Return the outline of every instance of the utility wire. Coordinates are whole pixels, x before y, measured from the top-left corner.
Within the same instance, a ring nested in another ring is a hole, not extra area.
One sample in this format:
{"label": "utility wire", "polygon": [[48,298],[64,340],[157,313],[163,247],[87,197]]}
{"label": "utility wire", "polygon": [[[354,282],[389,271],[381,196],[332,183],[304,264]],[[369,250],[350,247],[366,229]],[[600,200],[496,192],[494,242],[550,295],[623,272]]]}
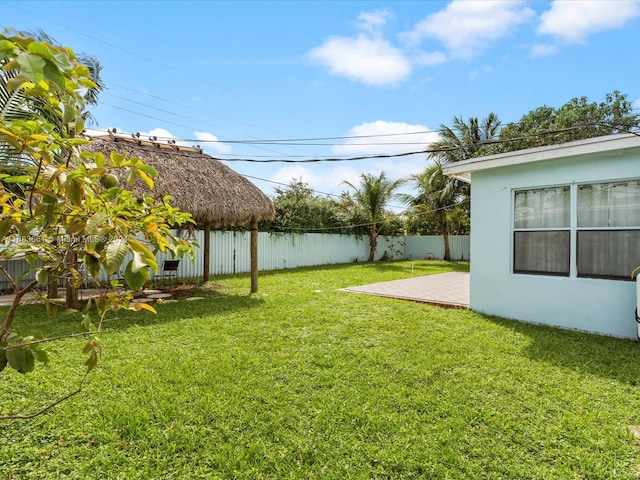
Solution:
{"label": "utility wire", "polygon": [[[157,137],[161,140],[172,140],[185,143],[214,143],[251,145],[279,145],[283,146],[296,145],[327,146],[381,146],[424,145],[426,142],[380,142],[358,143],[301,143],[307,141],[334,140],[360,138],[375,138],[416,134],[435,133],[441,133],[443,130],[426,130],[428,131],[356,136],[328,137],[281,139],[239,140],[229,140],[221,139],[215,140],[180,138],[176,137]],[[483,146],[530,139],[540,136],[556,134],[578,129],[599,126],[606,126],[612,128],[619,128],[625,125],[603,122],[593,122],[585,124],[573,125],[569,127],[552,129],[511,138],[482,141],[471,145],[465,144],[449,147],[449,149],[462,149],[471,146]],[[137,113],[119,106],[107,105],[132,113]],[[637,130],[623,129],[626,133],[637,134]],[[164,121],[161,119],[142,114],[141,115],[160,121]],[[191,128],[180,124],[174,124],[186,128]]]}
{"label": "utility wire", "polygon": [[[58,22],[52,21],[53,24],[82,36],[103,44],[132,56],[174,72],[184,75],[184,72],[174,67],[144,56],[137,53],[91,35]],[[21,11],[36,18],[40,13],[36,14],[35,12],[22,8],[7,2],[3,2],[13,8]],[[209,81],[206,79],[200,79],[201,82],[206,83],[228,93],[233,92],[228,88],[223,86]]]}
{"label": "utility wire", "polygon": [[[444,153],[467,149],[469,145],[464,144],[451,146],[434,148],[428,148],[421,150],[389,154],[376,154],[347,157],[336,157],[303,159],[297,160],[289,158],[285,159],[281,158],[273,159],[241,158],[222,158],[223,153],[216,157],[217,160],[229,162],[270,163],[290,163],[294,164],[344,162],[391,158],[397,158],[415,155]],[[530,139],[546,135],[552,135],[582,128],[600,125],[600,126],[619,127],[619,125],[608,124],[601,122],[597,122],[590,124],[578,125],[561,129],[550,130],[507,139],[502,139],[479,142],[473,145],[478,147],[494,145]],[[193,156],[193,154],[185,151],[180,151],[179,146],[173,155]],[[625,129],[625,132],[640,136],[636,130]],[[151,150],[155,148],[142,145],[139,148]],[[176,139],[177,141],[184,142],[195,141],[191,140]]]}

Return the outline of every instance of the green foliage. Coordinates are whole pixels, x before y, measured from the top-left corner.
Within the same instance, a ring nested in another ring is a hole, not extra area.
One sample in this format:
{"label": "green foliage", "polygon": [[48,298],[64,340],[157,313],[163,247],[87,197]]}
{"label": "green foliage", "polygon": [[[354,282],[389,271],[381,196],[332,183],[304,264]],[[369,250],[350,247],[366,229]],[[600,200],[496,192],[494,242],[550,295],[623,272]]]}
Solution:
{"label": "green foliage", "polygon": [[[343,287],[410,277],[412,264],[415,276],[468,269],[468,264],[418,261],[361,263],[261,273],[261,296],[246,296],[247,275],[217,278],[220,288],[199,294],[206,300],[157,305],[158,315],[120,313],[101,337],[108,344],[89,390],[31,423],[1,424],[0,469],[4,478],[25,479],[293,479],[543,479],[547,480],[590,479],[637,480],[640,474],[640,449],[627,427],[638,424],[640,407],[640,351],[637,342],[521,323],[462,310],[440,308],[411,302],[338,291]],[[1,379],[0,415],[45,403],[73,379],[82,342],[68,338],[56,345],[55,362],[31,375],[8,374]],[[44,323],[42,306],[32,304],[15,326],[22,330],[40,321],[48,336],[64,335],[75,327],[71,319]]]}
{"label": "green foliage", "polygon": [[545,105],[537,108],[524,115],[517,123],[507,125],[500,131],[500,139],[502,143],[488,147],[484,153],[499,153],[535,147],[562,143],[612,134],[623,133],[636,129],[640,126],[640,117],[633,112],[632,102],[628,100],[626,94],[622,94],[618,91],[614,91],[606,95],[604,103],[590,102],[586,96],[573,98],[559,108],[555,108]]}
{"label": "green foliage", "polygon": [[[88,141],[73,136],[84,129],[84,90],[94,87],[90,70],[78,61],[72,51],[14,33],[0,35],[0,62],[4,89],[8,94],[0,111],[0,155],[4,161],[16,152],[31,166],[21,168],[18,176],[0,175],[4,185],[20,185],[18,190],[0,187],[0,243],[4,244],[0,252],[0,258],[7,260],[22,254],[36,271],[36,280],[20,289],[5,268],[0,270],[14,289],[15,299],[0,328],[0,372],[8,365],[20,373],[32,372],[36,361],[46,362],[47,357],[42,345],[54,339],[35,340],[30,331],[28,336],[18,337],[11,330],[21,298],[39,283],[45,288],[51,278],[66,278],[71,292],[84,281],[76,261],[84,262],[89,273],[97,278],[101,271],[111,275],[125,269],[125,280],[131,289],[139,289],[148,280],[150,272],[158,269],[155,253],[170,251],[174,256],[193,255],[192,246],[169,229],[191,221],[190,216],[170,206],[168,197],[158,201],[149,194],[137,196],[127,188],[140,179],[151,189],[157,172],[138,159],[113,153],[107,158],[101,154],[79,153],[77,147]],[[86,309],[80,316],[87,340],[82,350],[87,357],[87,370],[94,369],[102,350],[98,336],[108,311],[153,309],[149,306],[131,303],[132,294],[109,291],[95,300],[95,310]],[[41,293],[40,298],[46,305],[48,314],[55,313],[60,302]],[[114,185],[115,172],[127,179],[125,186]],[[15,111],[25,111],[27,115],[16,115]]]}
{"label": "green foliage", "polygon": [[483,149],[486,144],[497,138],[501,127],[501,121],[496,113],[491,112],[484,119],[480,120],[476,117],[471,117],[466,122],[460,117],[454,116],[451,128],[443,124],[440,127],[440,140],[431,145],[429,150],[435,150],[428,154],[429,158],[437,163],[444,164],[468,159],[483,154]]}
{"label": "green foliage", "polygon": [[[276,211],[276,218],[272,221],[262,222],[261,229],[279,233],[283,232],[294,233],[336,233],[361,235],[368,234],[370,221],[366,211],[349,192],[343,192],[338,199],[332,199],[316,194],[304,181],[293,179],[286,188],[275,187],[275,195],[272,200]],[[384,211],[379,229],[379,234],[386,235],[395,235],[402,230],[402,221],[396,214]]]}
{"label": "green foliage", "polygon": [[276,218],[269,225],[269,230],[276,232],[292,232],[301,233],[318,231],[322,232],[340,226],[338,220],[335,216],[335,202],[325,197],[315,195],[305,182],[293,179],[286,188],[275,187],[275,195],[272,200],[276,211]]}
{"label": "green foliage", "polygon": [[377,246],[377,238],[380,233],[378,225],[384,220],[386,214],[386,208],[390,201],[397,197],[396,191],[406,180],[400,179],[393,181],[388,179],[383,170],[378,177],[371,174],[361,174],[360,186],[356,186],[346,181],[344,183],[354,190],[353,197],[356,203],[366,216],[368,226],[369,242],[370,248],[368,260],[370,262],[374,260],[375,251]]}

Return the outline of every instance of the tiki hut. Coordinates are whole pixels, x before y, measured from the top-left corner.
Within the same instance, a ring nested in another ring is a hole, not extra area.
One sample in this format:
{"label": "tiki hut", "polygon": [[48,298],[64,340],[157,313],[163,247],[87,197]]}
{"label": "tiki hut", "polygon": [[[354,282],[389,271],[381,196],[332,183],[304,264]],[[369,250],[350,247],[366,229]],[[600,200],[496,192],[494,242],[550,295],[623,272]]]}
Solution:
{"label": "tiki hut", "polygon": [[[212,227],[216,228],[224,226],[250,224],[251,232],[251,292],[256,292],[258,288],[258,267],[257,256],[258,222],[264,219],[274,219],[275,211],[271,200],[251,182],[216,159],[204,153],[198,148],[180,146],[173,143],[158,143],[154,138],[147,141],[140,138],[139,134],[130,137],[116,136],[110,130],[109,137],[92,137],[90,143],[82,146],[83,150],[102,153],[108,155],[113,151],[139,158],[158,171],[158,177],[155,181],[154,195],[172,195],[171,204],[183,211],[191,213],[196,223],[204,228],[204,280],[208,281],[210,277],[210,232]],[[141,189],[146,187],[135,185]]]}

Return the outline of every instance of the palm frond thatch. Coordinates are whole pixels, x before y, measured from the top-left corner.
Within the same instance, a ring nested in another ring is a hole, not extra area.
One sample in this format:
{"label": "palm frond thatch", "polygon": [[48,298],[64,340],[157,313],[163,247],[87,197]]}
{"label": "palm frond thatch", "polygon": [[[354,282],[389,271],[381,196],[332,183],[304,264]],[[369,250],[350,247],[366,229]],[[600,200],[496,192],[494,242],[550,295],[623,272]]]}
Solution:
{"label": "palm frond thatch", "polygon": [[[154,196],[172,195],[171,204],[183,211],[190,212],[198,225],[210,225],[215,228],[230,225],[239,225],[275,218],[275,211],[271,200],[251,182],[216,159],[195,149],[119,137],[105,138],[92,138],[90,143],[82,146],[83,151],[99,152],[107,156],[113,151],[139,158],[158,171],[158,175],[153,192]],[[136,191],[143,191],[146,187],[140,183],[133,186]]]}

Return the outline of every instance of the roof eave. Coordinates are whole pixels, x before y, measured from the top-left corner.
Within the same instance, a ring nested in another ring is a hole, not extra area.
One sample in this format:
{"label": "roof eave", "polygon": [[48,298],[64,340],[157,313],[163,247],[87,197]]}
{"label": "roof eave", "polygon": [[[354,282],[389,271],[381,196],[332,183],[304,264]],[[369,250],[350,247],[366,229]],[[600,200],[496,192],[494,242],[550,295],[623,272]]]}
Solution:
{"label": "roof eave", "polygon": [[443,166],[443,173],[447,175],[461,180],[470,183],[472,173],[479,171],[508,166],[517,165],[577,156],[616,152],[621,154],[623,149],[634,148],[640,148],[640,135],[632,134],[618,134],[598,137],[561,144],[546,146],[494,155],[470,159]]}

